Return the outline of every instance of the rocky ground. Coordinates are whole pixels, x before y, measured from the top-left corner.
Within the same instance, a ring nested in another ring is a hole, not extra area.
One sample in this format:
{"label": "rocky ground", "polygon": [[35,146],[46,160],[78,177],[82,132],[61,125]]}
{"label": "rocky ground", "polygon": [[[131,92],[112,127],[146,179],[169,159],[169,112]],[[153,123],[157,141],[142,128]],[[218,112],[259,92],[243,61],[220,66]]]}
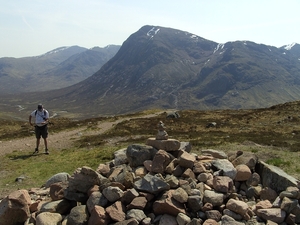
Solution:
{"label": "rocky ground", "polygon": [[[18,223],[33,224],[72,224],[76,225],[89,224],[122,225],[126,224],[157,225],[183,224],[192,225],[231,225],[254,224],[258,225],[271,224],[300,224],[300,209],[299,205],[300,193],[297,185],[297,181],[280,170],[259,161],[255,154],[239,151],[228,156],[225,152],[213,150],[205,150],[199,155],[190,152],[192,148],[188,142],[180,142],[175,139],[162,140],[155,138],[147,139],[147,145],[134,144],[116,152],[114,160],[105,164],[100,164],[96,170],[86,167],[79,168],[71,175],[64,173],[56,174],[47,181],[45,187],[41,189],[23,190],[16,191],[11,194],[0,203],[0,224],[12,225]],[[19,202],[12,207],[13,203]]]}

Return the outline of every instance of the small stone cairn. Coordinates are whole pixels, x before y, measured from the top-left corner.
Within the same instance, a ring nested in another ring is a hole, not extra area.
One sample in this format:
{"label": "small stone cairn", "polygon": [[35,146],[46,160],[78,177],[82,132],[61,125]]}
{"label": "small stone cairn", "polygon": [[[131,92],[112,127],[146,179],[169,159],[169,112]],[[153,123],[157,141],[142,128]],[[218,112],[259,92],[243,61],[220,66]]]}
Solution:
{"label": "small stone cairn", "polygon": [[133,144],[124,149],[116,150],[113,160],[104,164],[100,164],[96,170],[85,166],[74,171],[73,176],[66,173],[60,173],[53,176],[47,181],[43,188],[33,188],[29,190],[19,190],[10,194],[0,202],[0,225],[51,225],[55,224],[64,225],[189,225],[261,225],[265,224],[272,225],[278,224],[285,225],[300,224],[300,213],[298,181],[278,168],[259,161],[255,154],[238,151],[228,154],[221,151],[210,149],[203,149],[199,155],[190,152],[192,148],[189,142],[181,142],[175,139],[169,139],[164,125],[161,120],[158,125],[158,133],[155,138],[149,138],[145,144]]}
{"label": "small stone cairn", "polygon": [[165,130],[165,126],[163,122],[161,121],[160,120],[157,126],[158,128],[158,132],[156,136],[156,140],[166,140],[168,139],[168,135],[166,131]]}

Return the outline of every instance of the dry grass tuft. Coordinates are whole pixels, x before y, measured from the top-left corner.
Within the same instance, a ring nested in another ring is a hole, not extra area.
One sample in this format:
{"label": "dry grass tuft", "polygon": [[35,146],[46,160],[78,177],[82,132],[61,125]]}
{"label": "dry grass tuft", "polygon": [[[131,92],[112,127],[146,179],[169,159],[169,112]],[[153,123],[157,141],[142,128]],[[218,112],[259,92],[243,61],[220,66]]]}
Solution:
{"label": "dry grass tuft", "polygon": [[[46,156],[31,157],[21,152],[15,151],[0,158],[0,189],[3,194],[13,189],[40,186],[52,175],[59,172],[67,172],[72,173],[77,167],[89,166],[95,169],[102,162],[106,162],[112,159],[114,151],[134,143],[140,143],[144,144],[147,138],[156,136],[158,122],[163,121],[170,138],[174,138],[180,141],[189,141],[192,145],[193,151],[200,154],[203,149],[211,148],[227,152],[244,151],[256,153],[261,160],[281,168],[289,174],[300,179],[300,166],[298,162],[300,151],[300,119],[299,115],[300,103],[296,102],[276,106],[265,109],[241,110],[225,110],[205,111],[187,110],[179,111],[180,117],[176,119],[166,119],[167,113],[160,113],[156,110],[127,115],[122,115],[111,117],[102,117],[76,121],[68,118],[58,118],[52,120],[51,131],[59,133],[61,130],[82,128],[86,130],[78,141],[74,141],[73,146]],[[27,123],[1,119],[0,124],[0,141],[28,136],[32,136],[32,129]],[[117,123],[109,131],[99,134],[97,125],[109,121],[114,122],[121,118],[127,118],[121,122]],[[21,183],[16,183],[15,178],[22,175],[28,178]],[[154,117],[136,118],[134,117],[157,113]],[[213,122],[217,125],[212,127],[206,126]]]}

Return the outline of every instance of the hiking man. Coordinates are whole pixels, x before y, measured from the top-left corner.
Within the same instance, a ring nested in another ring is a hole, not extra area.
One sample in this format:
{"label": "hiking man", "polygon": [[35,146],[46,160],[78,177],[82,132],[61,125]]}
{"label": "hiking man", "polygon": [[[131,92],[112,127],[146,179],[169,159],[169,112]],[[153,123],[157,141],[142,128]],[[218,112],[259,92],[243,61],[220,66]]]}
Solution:
{"label": "hiking man", "polygon": [[35,117],[35,124],[34,122],[35,127],[36,143],[36,147],[34,153],[34,154],[39,152],[39,148],[41,136],[43,138],[45,147],[45,154],[49,154],[47,143],[48,131],[47,123],[48,125],[49,114],[47,110],[43,108],[43,104],[39,104],[36,111],[35,109],[29,116],[29,122],[32,127],[33,125],[33,123],[31,121],[32,117]]}

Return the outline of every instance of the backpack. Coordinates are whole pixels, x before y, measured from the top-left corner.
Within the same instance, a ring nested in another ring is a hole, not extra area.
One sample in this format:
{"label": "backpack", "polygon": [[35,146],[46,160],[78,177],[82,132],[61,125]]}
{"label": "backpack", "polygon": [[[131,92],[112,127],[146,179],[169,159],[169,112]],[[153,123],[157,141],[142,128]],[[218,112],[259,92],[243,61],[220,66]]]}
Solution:
{"label": "backpack", "polygon": [[[43,110],[44,114],[44,117],[46,117],[46,112],[47,111]],[[37,110],[35,110],[35,117],[37,114]]]}
{"label": "backpack", "polygon": [[[42,118],[45,120],[48,120],[46,118],[47,112],[46,114],[46,110],[43,109],[44,115]],[[54,123],[48,121],[48,124],[50,124],[54,125]],[[37,114],[37,110],[35,110],[35,117]]]}

